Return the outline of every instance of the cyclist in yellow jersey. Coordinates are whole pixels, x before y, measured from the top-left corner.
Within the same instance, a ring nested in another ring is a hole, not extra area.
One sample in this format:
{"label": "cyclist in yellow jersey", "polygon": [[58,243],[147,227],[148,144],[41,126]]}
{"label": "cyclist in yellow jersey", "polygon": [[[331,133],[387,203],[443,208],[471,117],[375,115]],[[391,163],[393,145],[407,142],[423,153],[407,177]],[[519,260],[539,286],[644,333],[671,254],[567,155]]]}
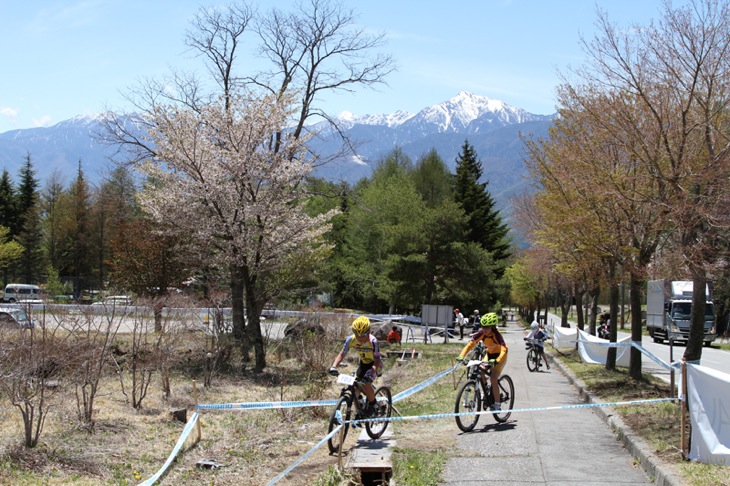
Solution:
{"label": "cyclist in yellow jersey", "polygon": [[350,348],[358,353],[360,358],[358,369],[356,373],[356,377],[358,381],[364,382],[363,389],[368,401],[368,406],[365,412],[368,415],[372,415],[375,411],[375,395],[373,387],[371,383],[382,373],[382,362],[377,338],[370,333],[370,320],[365,316],[360,316],[352,322],[352,329],[354,334],[346,338],[342,351],[336,356],[330,369],[329,373],[336,377],[339,373],[337,366],[342,362]]}
{"label": "cyclist in yellow jersey", "polygon": [[503,337],[497,328],[499,319],[496,313],[490,312],[480,318],[481,328],[464,347],[457,360],[463,360],[467,353],[476,346],[479,341],[483,343],[487,351],[482,361],[492,364],[492,370],[490,378],[492,391],[494,400],[493,409],[498,410],[501,406],[498,380],[505,365],[506,365],[508,348]]}

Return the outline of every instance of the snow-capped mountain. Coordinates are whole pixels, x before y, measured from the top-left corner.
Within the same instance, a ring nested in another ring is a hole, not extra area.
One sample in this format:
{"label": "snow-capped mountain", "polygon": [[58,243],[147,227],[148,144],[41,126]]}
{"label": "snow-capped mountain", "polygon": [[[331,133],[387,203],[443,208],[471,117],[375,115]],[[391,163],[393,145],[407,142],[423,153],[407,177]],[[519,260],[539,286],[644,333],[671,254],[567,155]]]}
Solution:
{"label": "snow-capped mountain", "polygon": [[466,92],[460,92],[458,95],[444,102],[424,109],[415,116],[405,121],[403,125],[411,130],[417,129],[423,132],[435,131],[439,133],[461,133],[472,134],[491,129],[532,121],[544,120],[549,117],[533,115],[521,109],[512,107],[500,101]]}
{"label": "snow-capped mountain", "polygon": [[[347,112],[342,113],[335,119],[339,129],[335,131],[329,123],[323,122],[310,126],[318,135],[311,141],[311,148],[325,160],[339,153],[342,147],[341,133],[346,134],[357,152],[338,157],[318,169],[316,175],[332,180],[343,180],[352,183],[370,175],[376,164],[397,146],[415,162],[433,148],[453,171],[456,159],[465,140],[473,145],[483,165],[485,179],[489,180],[489,190],[499,205],[505,206],[509,196],[525,188],[522,141],[520,135],[544,136],[553,116],[535,115],[497,100],[461,91],[454,97],[441,103],[427,107],[416,114],[400,111],[384,114],[357,116]],[[39,178],[44,180],[57,170],[68,184],[75,176],[80,162],[88,179],[93,183],[99,183],[110,170],[109,159],[115,148],[103,145],[92,135],[101,129],[101,120],[97,117],[84,117],[78,116],[50,127],[18,130],[0,133],[0,169],[5,168],[15,180],[26,156],[30,154]]]}
{"label": "snow-capped mountain", "polygon": [[349,112],[342,112],[336,119],[342,124],[348,124],[350,127],[356,124],[369,125],[380,125],[392,128],[397,127],[415,115],[405,111],[399,110],[390,114],[385,114],[356,116]]}
{"label": "snow-capped mountain", "polygon": [[[341,114],[336,120],[339,130],[356,143],[357,154],[351,157],[342,158],[319,169],[318,174],[329,179],[341,179],[353,183],[363,177],[367,177],[378,162],[397,146],[415,161],[432,149],[436,149],[446,164],[453,170],[456,159],[465,140],[473,145],[483,165],[485,179],[490,181],[489,190],[501,207],[506,205],[508,197],[523,190],[526,186],[521,135],[544,136],[554,116],[536,115],[494,99],[465,92],[461,92],[454,97],[441,103],[425,108],[415,115],[401,111],[385,115],[354,116],[350,113]],[[310,127],[318,132],[318,137],[311,142],[314,149],[322,155],[334,154],[342,147],[336,131],[325,122]]]}

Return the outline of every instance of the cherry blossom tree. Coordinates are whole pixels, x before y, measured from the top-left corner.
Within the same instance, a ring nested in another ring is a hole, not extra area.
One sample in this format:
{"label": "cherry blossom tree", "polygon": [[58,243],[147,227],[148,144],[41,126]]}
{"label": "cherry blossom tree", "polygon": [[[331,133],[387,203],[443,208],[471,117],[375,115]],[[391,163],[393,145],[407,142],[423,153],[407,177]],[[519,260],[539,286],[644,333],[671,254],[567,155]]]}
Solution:
{"label": "cherry blossom tree", "polygon": [[294,138],[282,130],[287,124],[293,108],[288,97],[260,96],[249,92],[233,95],[195,110],[185,110],[173,105],[159,105],[156,111],[152,136],[158,155],[140,167],[150,181],[141,193],[140,202],[144,210],[158,221],[176,225],[197,240],[212,243],[218,265],[229,269],[231,276],[244,289],[247,326],[241,326],[243,319],[234,320],[234,334],[242,341],[244,360],[251,344],[255,351],[255,371],[266,367],[259,317],[273,286],[289,285],[285,281],[306,278],[306,267],[329,251],[322,239],[332,213],[311,217],[306,214],[302,204],[307,196],[302,181],[312,171],[312,163],[306,156],[305,137]]}

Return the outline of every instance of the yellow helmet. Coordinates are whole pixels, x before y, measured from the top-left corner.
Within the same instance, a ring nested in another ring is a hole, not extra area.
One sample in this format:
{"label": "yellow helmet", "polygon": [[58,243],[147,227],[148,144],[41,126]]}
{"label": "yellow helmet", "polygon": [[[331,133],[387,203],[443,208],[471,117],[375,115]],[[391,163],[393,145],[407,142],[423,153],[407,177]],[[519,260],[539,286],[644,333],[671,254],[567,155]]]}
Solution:
{"label": "yellow helmet", "polygon": [[498,322],[498,318],[496,314],[497,313],[490,312],[483,316],[480,321],[482,327],[487,327],[496,326]]}
{"label": "yellow helmet", "polygon": [[365,316],[360,316],[353,321],[352,325],[352,329],[354,333],[358,336],[362,336],[368,333],[370,329],[370,323],[369,319]]}

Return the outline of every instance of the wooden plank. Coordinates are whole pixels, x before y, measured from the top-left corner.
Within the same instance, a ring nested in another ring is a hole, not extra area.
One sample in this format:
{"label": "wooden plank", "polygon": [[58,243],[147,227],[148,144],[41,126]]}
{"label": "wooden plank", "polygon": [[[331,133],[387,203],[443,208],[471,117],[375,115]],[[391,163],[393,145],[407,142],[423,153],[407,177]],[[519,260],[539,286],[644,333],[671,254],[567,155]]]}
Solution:
{"label": "wooden plank", "polygon": [[371,439],[365,430],[361,431],[356,443],[352,448],[347,467],[364,471],[379,471],[392,469],[391,456],[392,450],[396,443],[395,439],[392,438],[392,423],[388,428],[380,439]]}

